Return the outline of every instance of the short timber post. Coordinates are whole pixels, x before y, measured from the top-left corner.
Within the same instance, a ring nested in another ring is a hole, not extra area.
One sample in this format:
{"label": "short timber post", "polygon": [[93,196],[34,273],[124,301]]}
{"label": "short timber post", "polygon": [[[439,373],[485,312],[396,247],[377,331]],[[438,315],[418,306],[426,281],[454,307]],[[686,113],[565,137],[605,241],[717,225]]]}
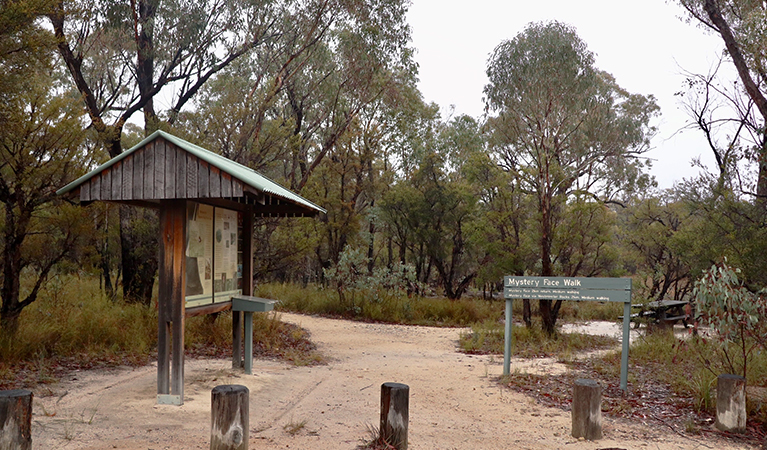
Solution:
{"label": "short timber post", "polygon": [[404,384],[388,382],[381,385],[380,439],[398,450],[407,450],[408,444],[409,400],[409,386]]}
{"label": "short timber post", "polygon": [[214,388],[211,393],[211,439],[210,450],[247,450],[249,437],[249,391],[247,387],[240,385],[222,385]]}
{"label": "short timber post", "polygon": [[717,384],[717,397],[716,406],[717,410],[716,421],[716,426],[719,430],[731,432],[744,432],[746,429],[746,380],[744,377],[730,374],[723,374],[718,377]]}
{"label": "short timber post", "polygon": [[0,450],[29,450],[32,448],[31,441],[31,429],[32,401],[33,395],[31,391],[25,390],[9,390],[7,391],[0,391]]}
{"label": "short timber post", "polygon": [[582,437],[588,440],[597,440],[602,438],[601,394],[601,387],[595,380],[581,379],[577,379],[574,385],[572,405],[572,436],[576,438]]}

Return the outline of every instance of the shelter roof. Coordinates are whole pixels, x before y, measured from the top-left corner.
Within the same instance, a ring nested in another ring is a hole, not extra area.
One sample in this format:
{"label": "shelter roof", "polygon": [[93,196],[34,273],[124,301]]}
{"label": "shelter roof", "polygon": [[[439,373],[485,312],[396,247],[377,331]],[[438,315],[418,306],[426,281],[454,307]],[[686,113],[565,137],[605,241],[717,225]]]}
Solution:
{"label": "shelter roof", "polygon": [[254,205],[254,211],[266,215],[314,215],[326,212],[323,208],[278,184],[250,168],[163,131],[157,131],[136,145],[59,190],[58,194],[79,193],[81,202],[108,201],[148,206],[158,206],[161,199],[190,199],[214,202],[218,200]]}

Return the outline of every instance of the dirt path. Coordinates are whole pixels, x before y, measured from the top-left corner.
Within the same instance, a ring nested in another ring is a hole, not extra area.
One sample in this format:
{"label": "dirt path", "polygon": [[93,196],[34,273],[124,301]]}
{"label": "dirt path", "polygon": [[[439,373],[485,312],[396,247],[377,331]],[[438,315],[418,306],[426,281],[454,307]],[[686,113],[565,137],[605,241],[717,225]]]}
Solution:
{"label": "dirt path", "polygon": [[[503,371],[501,361],[490,357],[462,355],[454,350],[461,330],[369,324],[285,314],[282,319],[308,329],[321,351],[332,359],[327,366],[294,368],[278,362],[254,360],[254,376],[232,372],[229,360],[187,360],[186,365],[185,404],[180,407],[155,405],[156,368],[123,369],[107,372],[81,372],[55,386],[36,392],[33,426],[34,449],[209,449],[210,417],[210,390],[220,384],[242,384],[250,388],[250,449],[353,449],[370,436],[369,427],[378,425],[380,385],[385,382],[398,382],[410,385],[409,449],[557,449],[590,450],[612,448],[637,449],[729,449],[744,448],[726,442],[683,437],[655,424],[631,424],[604,418],[604,439],[594,443],[570,438],[570,413],[540,406],[528,397],[499,388],[493,379]],[[525,361],[513,361],[518,370],[563,370],[557,364],[539,363],[533,368]]]}

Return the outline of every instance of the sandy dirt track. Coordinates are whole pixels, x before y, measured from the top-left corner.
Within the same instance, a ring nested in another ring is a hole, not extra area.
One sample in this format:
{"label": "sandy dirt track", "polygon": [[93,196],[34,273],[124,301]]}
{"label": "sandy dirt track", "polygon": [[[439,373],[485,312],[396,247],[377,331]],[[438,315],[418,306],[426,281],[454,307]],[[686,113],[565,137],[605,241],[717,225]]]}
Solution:
{"label": "sandy dirt track", "polygon": [[[409,449],[433,449],[662,449],[725,449],[750,448],[701,436],[684,437],[656,423],[630,423],[604,417],[603,439],[597,442],[579,441],[570,437],[571,423],[570,412],[539,406],[531,398],[500,388],[493,379],[501,374],[502,364],[497,357],[462,355],[455,350],[460,330],[361,323],[289,314],[282,314],[283,320],[307,328],[323,353],[331,359],[328,365],[313,367],[292,367],[279,362],[256,360],[252,377],[232,370],[230,360],[187,360],[185,371],[185,403],[182,407],[156,405],[156,366],[76,373],[55,386],[41,387],[36,393],[33,422],[33,449],[208,449],[210,440],[210,389],[221,384],[243,384],[250,389],[250,449],[354,449],[370,436],[369,426],[378,426],[381,383],[398,382],[410,385]],[[564,370],[555,364],[521,361],[513,361],[515,369],[532,371]]]}

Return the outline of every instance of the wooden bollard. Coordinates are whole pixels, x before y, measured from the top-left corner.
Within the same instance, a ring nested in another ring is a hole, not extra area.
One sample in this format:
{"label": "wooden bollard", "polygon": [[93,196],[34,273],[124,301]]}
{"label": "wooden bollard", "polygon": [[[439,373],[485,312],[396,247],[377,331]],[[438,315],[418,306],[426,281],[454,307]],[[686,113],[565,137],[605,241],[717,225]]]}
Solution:
{"label": "wooden bollard", "polygon": [[386,443],[398,450],[407,450],[408,444],[409,400],[409,386],[404,384],[388,382],[381,385],[380,435],[379,440]]}
{"label": "wooden bollard", "polygon": [[31,441],[31,428],[32,406],[33,395],[31,391],[25,390],[9,390],[7,391],[0,391],[0,450],[29,450],[32,448]]}
{"label": "wooden bollard", "polygon": [[724,374],[719,376],[717,382],[716,421],[715,425],[719,430],[731,432],[744,432],[746,428],[746,380],[744,377],[730,374]]}
{"label": "wooden bollard", "polygon": [[240,385],[222,385],[214,388],[211,393],[211,439],[210,450],[247,450],[249,437],[249,391],[247,387]]}
{"label": "wooden bollard", "polygon": [[588,440],[597,440],[602,438],[601,392],[601,387],[595,380],[581,379],[577,379],[574,384],[572,406],[572,436],[576,438],[582,437]]}

